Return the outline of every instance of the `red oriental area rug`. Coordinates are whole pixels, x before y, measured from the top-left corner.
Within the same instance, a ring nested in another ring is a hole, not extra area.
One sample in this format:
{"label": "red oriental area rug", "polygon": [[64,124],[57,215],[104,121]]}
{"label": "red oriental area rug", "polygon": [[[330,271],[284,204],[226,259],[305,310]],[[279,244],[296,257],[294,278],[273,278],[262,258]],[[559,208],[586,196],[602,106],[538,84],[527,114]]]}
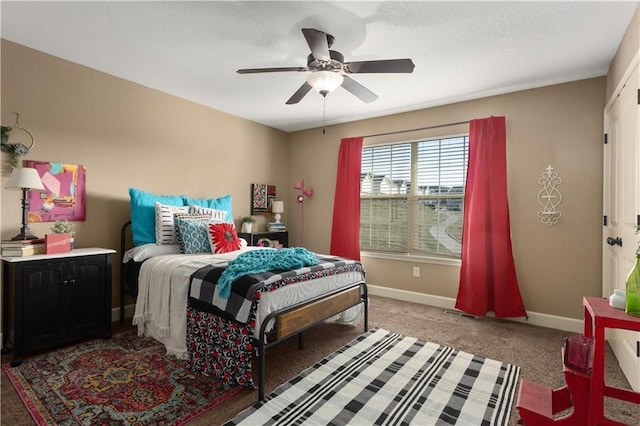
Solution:
{"label": "red oriental area rug", "polygon": [[137,336],[135,329],[113,336],[111,340],[97,339],[38,355],[27,357],[19,367],[12,367],[7,363],[2,366],[37,425],[66,424],[104,424],[115,425],[166,424],[181,425],[237,394],[242,387],[225,388],[213,379],[188,371],[187,362],[167,355],[164,347],[153,339]]}

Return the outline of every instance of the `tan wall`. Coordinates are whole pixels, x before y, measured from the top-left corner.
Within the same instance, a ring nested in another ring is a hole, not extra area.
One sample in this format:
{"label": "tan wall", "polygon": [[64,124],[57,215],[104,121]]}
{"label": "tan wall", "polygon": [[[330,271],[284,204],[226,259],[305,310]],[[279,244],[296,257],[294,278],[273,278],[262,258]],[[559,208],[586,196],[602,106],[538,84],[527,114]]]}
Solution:
{"label": "tan wall", "polygon": [[[490,116],[506,116],[507,127],[508,184],[514,255],[522,295],[528,311],[575,318],[582,318],[582,295],[601,296],[602,152],[603,113],[605,94],[605,78],[596,78],[396,115],[327,127],[324,137],[320,128],[292,134],[290,142],[290,177],[303,179],[315,191],[312,199],[305,201],[305,245],[315,251],[328,252],[330,245],[330,232],[338,149],[341,138],[437,125]],[[421,264],[421,278],[412,278],[411,271],[414,264],[410,262],[364,258],[369,284],[447,297],[455,297],[457,293],[459,267]],[[536,216],[541,207],[536,199],[540,188],[538,181],[547,166],[551,164],[563,180],[559,188],[564,198],[558,210],[563,214],[559,224],[547,228]],[[466,130],[467,125],[422,132],[422,136],[442,136]],[[296,213],[288,218],[293,240],[298,242],[300,217]],[[395,136],[399,141],[417,137],[416,133]],[[378,142],[386,138],[366,138],[364,144]]]}
{"label": "tan wall", "polygon": [[[172,96],[6,41],[2,39],[2,125],[15,124],[14,110],[20,113],[20,124],[34,135],[37,144],[25,159],[81,164],[87,167],[87,214],[85,222],[75,222],[77,247],[101,246],[116,249],[119,245],[120,227],[129,217],[128,187],[132,186],[151,192],[163,194],[184,194],[192,197],[209,198],[232,194],[234,218],[239,218],[250,213],[250,184],[255,182],[272,184],[283,190],[287,183],[285,168],[271,165],[287,163],[286,133]],[[9,172],[6,154],[2,154],[2,215],[1,234],[3,239],[10,238],[18,233],[21,221],[20,192],[3,189]],[[115,257],[113,305],[118,305],[119,260]],[[36,235],[42,236],[50,230],[51,223],[30,225]],[[261,217],[258,226],[264,229],[266,221]]]}
{"label": "tan wall", "polygon": [[[234,198],[234,217],[249,213],[249,185],[253,182],[274,183],[285,202],[284,222],[289,226],[291,244],[300,244],[300,206],[295,203],[294,181],[304,177],[307,188],[314,188],[314,196],[305,201],[305,246],[319,252],[329,252],[338,146],[341,138],[428,126],[495,115],[506,115],[507,121],[510,207],[515,260],[525,304],[532,311],[580,319],[582,295],[600,295],[602,160],[602,115],[605,93],[604,77],[329,127],[323,136],[320,128],[287,134],[7,42],[2,40],[2,124],[14,123],[13,111],[21,112],[21,124],[33,133],[38,144],[26,159],[69,162],[87,165],[88,210],[86,222],[76,223],[78,246],[118,247],[120,225],[128,218],[128,186],[134,186],[152,192],[167,194],[183,193],[193,197],[212,197],[231,193]],[[458,267],[422,264],[422,278],[411,278],[412,263],[372,259],[364,259],[371,284],[449,297],[456,296]],[[557,170],[564,181],[560,188],[563,194],[561,223],[549,229],[538,221],[537,180],[549,163]],[[20,224],[19,193],[2,189],[2,239],[16,234]],[[466,130],[465,126],[405,136],[400,137],[441,136]],[[31,229],[42,236],[50,225],[34,224]],[[370,138],[365,143],[380,142],[382,138]],[[119,273],[117,266],[114,270],[115,284]],[[114,283],[114,306],[118,294]],[[4,168],[2,186],[7,180]]]}
{"label": "tan wall", "polygon": [[608,101],[613,94],[621,80],[629,65],[635,58],[636,62],[640,51],[640,8],[637,8],[635,13],[628,27],[616,54],[609,68],[607,76],[607,85],[606,98]]}

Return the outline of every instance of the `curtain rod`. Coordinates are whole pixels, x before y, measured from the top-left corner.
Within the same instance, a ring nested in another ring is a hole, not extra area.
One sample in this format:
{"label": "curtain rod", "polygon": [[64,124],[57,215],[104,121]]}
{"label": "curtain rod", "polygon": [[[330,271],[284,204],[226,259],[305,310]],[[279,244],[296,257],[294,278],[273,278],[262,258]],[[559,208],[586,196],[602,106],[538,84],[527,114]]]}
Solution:
{"label": "curtain rod", "polygon": [[397,134],[417,131],[434,129],[439,128],[452,126],[464,124],[468,124],[470,121],[464,121],[460,122],[450,123],[445,124],[437,125],[426,127],[411,129],[396,131],[384,133],[375,134],[363,136],[363,138],[367,138]]}

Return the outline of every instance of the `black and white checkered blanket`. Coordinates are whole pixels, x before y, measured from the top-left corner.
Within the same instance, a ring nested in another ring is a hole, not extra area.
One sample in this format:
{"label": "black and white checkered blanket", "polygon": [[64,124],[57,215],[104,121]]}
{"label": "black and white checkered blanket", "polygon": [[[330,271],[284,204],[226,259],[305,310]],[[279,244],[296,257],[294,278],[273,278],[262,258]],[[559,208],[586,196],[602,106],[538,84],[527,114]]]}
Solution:
{"label": "black and white checkered blanket", "polygon": [[519,367],[474,355],[447,347],[390,332],[382,329],[373,329],[279,387],[264,400],[240,413],[225,425],[296,425],[300,424],[319,425],[410,425],[507,425],[520,371]]}
{"label": "black and white checkered blanket", "polygon": [[248,323],[253,300],[258,291],[271,291],[283,286],[299,282],[352,271],[364,271],[362,264],[354,260],[317,254],[319,261],[317,265],[291,270],[278,270],[244,275],[232,282],[230,298],[221,298],[216,290],[216,284],[229,262],[221,260],[199,269],[191,275],[189,293],[189,305],[198,309],[213,312],[228,319],[235,320],[242,323]]}

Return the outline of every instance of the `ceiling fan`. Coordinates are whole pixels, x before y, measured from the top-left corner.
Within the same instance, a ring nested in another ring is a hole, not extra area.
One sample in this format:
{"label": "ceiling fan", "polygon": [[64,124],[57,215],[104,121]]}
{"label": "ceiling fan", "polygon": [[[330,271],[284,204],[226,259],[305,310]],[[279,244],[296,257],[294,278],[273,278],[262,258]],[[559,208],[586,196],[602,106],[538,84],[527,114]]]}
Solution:
{"label": "ceiling fan", "polygon": [[341,86],[364,102],[368,103],[376,100],[378,96],[374,93],[347,75],[355,73],[411,73],[415,65],[411,59],[399,59],[344,62],[344,56],[339,52],[330,49],[334,41],[334,37],[324,32],[310,28],[303,28],[302,32],[311,51],[307,58],[307,67],[286,67],[242,69],[236,70],[240,74],[262,73],[269,72],[285,72],[289,71],[302,72],[311,71],[311,74],[299,89],[287,100],[286,104],[296,104],[313,88],[325,97],[329,93],[339,86]]}

